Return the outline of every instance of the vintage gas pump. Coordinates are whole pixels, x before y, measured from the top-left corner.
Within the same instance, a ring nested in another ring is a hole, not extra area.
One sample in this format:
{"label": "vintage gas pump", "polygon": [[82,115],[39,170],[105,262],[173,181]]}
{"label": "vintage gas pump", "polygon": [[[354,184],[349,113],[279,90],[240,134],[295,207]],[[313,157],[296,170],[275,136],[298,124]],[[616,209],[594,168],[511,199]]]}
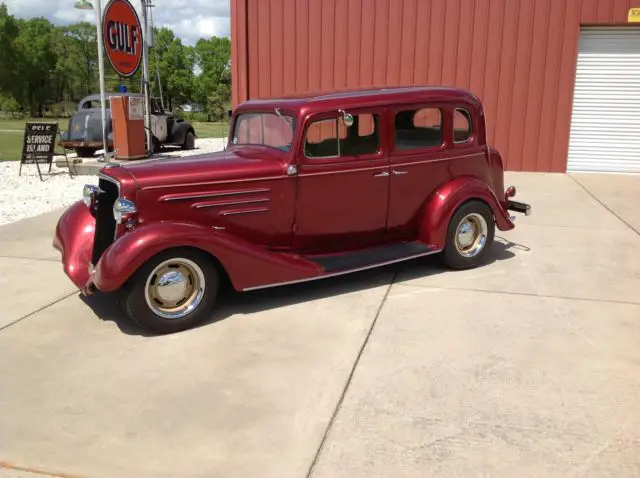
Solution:
{"label": "vintage gas pump", "polygon": [[116,159],[122,159],[126,160],[147,158],[145,126],[144,123],[145,114],[144,99],[142,96],[132,96],[125,95],[110,97],[113,133],[114,154]]}

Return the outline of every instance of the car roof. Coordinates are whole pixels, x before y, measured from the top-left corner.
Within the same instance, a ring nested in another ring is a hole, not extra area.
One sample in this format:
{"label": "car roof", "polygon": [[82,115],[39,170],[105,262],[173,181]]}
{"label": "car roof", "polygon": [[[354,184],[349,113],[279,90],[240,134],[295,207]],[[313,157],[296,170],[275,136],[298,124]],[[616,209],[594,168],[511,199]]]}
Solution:
{"label": "car roof", "polygon": [[348,89],[327,92],[309,93],[302,93],[274,98],[258,98],[245,101],[238,106],[237,110],[270,109],[277,107],[297,113],[312,113],[334,108],[346,108],[369,107],[390,104],[414,103],[425,101],[455,101],[479,107],[481,102],[476,96],[467,90],[460,88],[440,86],[402,86],[398,87],[391,87]]}

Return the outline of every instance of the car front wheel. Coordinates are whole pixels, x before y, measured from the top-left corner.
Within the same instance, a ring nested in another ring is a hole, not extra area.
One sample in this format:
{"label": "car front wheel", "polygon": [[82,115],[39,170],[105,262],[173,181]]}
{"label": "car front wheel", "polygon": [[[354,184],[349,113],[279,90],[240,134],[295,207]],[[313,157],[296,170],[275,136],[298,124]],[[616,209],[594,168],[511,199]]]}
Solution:
{"label": "car front wheel", "polygon": [[483,263],[494,239],[495,229],[495,224],[492,211],[486,203],[474,200],[462,205],[453,216],[448,227],[447,240],[443,256],[445,264],[452,269],[467,269],[475,267]]}
{"label": "car front wheel", "polygon": [[145,328],[161,334],[172,333],[188,329],[207,319],[210,315],[217,297],[219,280],[218,272],[210,257],[203,253],[187,249],[166,251],[156,256],[139,269],[125,288],[125,309],[130,318]]}

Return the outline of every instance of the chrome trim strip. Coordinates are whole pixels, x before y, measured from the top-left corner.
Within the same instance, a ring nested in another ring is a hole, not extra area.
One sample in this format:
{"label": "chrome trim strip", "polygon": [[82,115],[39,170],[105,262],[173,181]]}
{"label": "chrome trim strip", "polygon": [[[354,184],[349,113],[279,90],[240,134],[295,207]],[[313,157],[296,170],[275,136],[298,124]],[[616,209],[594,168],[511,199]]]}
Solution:
{"label": "chrome trim strip", "polygon": [[140,189],[144,191],[149,190],[184,187],[207,186],[211,185],[240,183],[262,181],[288,179],[291,177],[282,175],[284,176],[278,176],[264,177],[244,179],[237,179],[217,181],[213,181],[193,183],[170,184],[164,185],[148,186]]}
{"label": "chrome trim strip", "polygon": [[211,193],[205,193],[201,194],[195,193],[191,195],[185,194],[186,195],[176,196],[172,197],[166,196],[159,198],[159,202],[170,202],[183,200],[196,199],[201,199],[215,197],[219,197],[237,195],[241,195],[257,193],[267,193],[272,190],[268,188],[259,188],[261,189],[244,190],[230,191],[226,191]]}
{"label": "chrome trim strip", "polygon": [[268,208],[259,208],[257,209],[244,210],[234,211],[223,211],[218,214],[221,216],[238,215],[243,214],[247,214],[257,212],[265,212],[269,210]]}
{"label": "chrome trim strip", "polygon": [[442,252],[442,249],[440,249],[405,257],[400,259],[399,259],[378,263],[354,269],[316,276],[308,278],[284,282],[246,288],[242,289],[242,291],[250,291],[275,287],[289,285],[334,277],[371,269],[422,257]]}
{"label": "chrome trim strip", "polygon": [[195,204],[191,206],[197,209],[206,208],[226,206],[237,205],[248,204],[259,203],[263,203],[271,200],[268,198],[263,198],[259,199],[240,201],[231,201],[219,203],[201,204]]}
{"label": "chrome trim strip", "polygon": [[[345,169],[344,170],[336,169],[329,171],[314,173],[303,173],[299,174],[299,177],[305,177],[336,174],[368,171],[382,169],[380,168],[399,167],[447,161],[454,159],[462,159],[468,157],[478,156],[484,154],[481,152],[475,153],[457,156],[449,156],[442,158],[406,162],[400,163],[393,163],[394,158],[392,156],[388,164],[387,164],[370,167]],[[305,167],[332,166],[339,169],[340,165],[313,165],[305,164]]]}
{"label": "chrome trim strip", "polygon": [[383,165],[379,165],[374,167],[358,168],[354,168],[346,170],[335,170],[319,172],[309,173],[302,173],[297,176],[299,177],[306,177],[327,175],[340,174],[359,172],[374,171],[382,169],[389,169],[388,163]]}
{"label": "chrome trim strip", "polygon": [[482,152],[475,153],[457,156],[451,156],[444,158],[415,161],[400,163],[397,164],[392,162],[394,158],[391,158],[391,162],[390,167],[399,167],[415,165],[435,162],[439,162],[446,161],[454,159],[461,159],[469,157],[477,156],[485,154]]}

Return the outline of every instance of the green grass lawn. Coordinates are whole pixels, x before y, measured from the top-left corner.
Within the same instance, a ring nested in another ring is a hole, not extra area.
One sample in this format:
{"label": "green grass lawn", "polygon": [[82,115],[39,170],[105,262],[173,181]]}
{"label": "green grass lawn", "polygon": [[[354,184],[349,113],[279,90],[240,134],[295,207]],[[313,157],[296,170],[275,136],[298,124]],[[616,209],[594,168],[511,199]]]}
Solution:
{"label": "green grass lawn", "polygon": [[[15,160],[19,160],[22,150],[26,120],[0,120],[0,161]],[[228,133],[228,123],[214,123],[194,122],[193,124],[197,137],[204,138],[227,137]],[[42,121],[58,121],[61,129],[65,131],[68,123],[68,118],[57,119],[44,119],[41,118],[30,120],[35,122]]]}
{"label": "green grass lawn", "polygon": [[215,123],[193,122],[193,125],[196,132],[197,137],[204,138],[218,138],[222,137],[226,138],[228,136],[229,128],[228,123]]}

